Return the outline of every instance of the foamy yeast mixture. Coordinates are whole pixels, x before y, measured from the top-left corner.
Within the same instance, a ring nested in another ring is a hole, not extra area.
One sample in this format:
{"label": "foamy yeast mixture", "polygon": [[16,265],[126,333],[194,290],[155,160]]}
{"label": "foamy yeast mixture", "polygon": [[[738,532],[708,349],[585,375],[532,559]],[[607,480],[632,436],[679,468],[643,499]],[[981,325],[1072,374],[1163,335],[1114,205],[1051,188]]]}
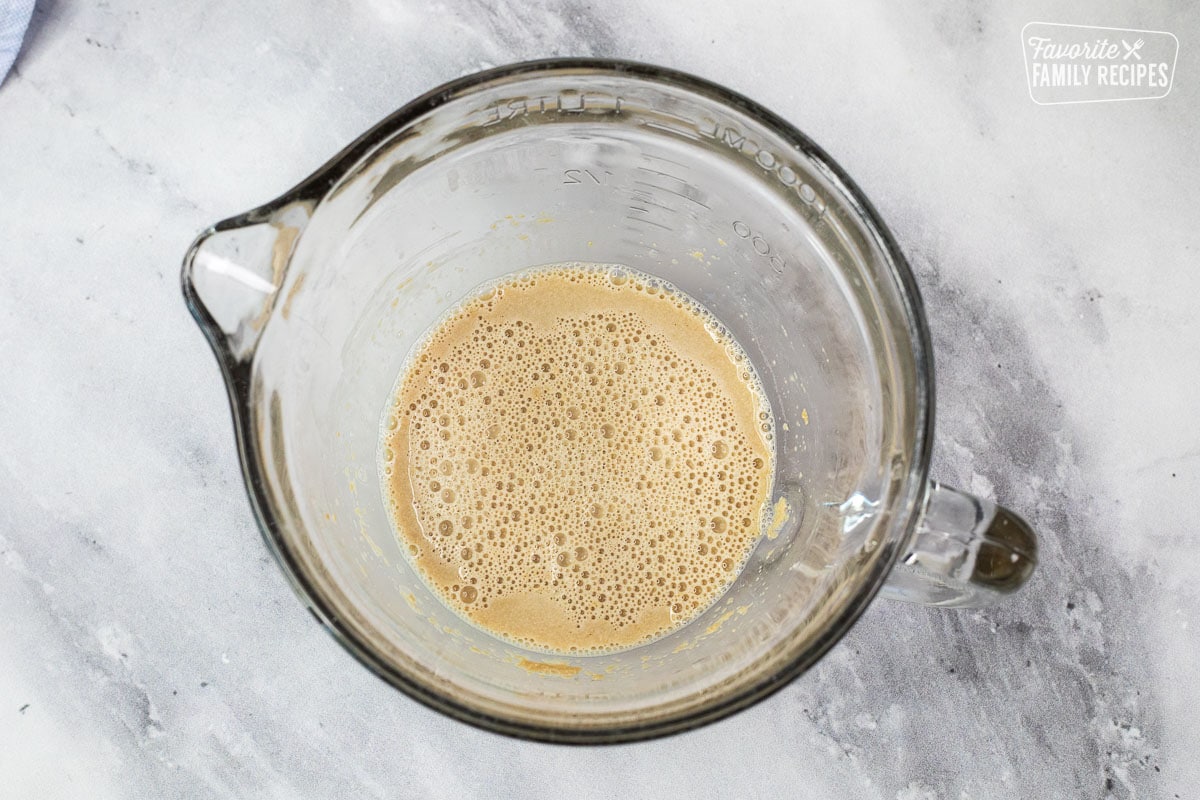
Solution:
{"label": "foamy yeast mixture", "polygon": [[758,538],[773,476],[772,417],[750,362],[711,314],[672,287],[624,268],[568,264],[522,273],[492,284],[451,311],[414,351],[400,377],[384,420],[380,456],[392,520],[417,569],[449,606],[483,629],[526,646],[562,653],[600,652],[644,643],[683,625],[709,606],[736,577]]}

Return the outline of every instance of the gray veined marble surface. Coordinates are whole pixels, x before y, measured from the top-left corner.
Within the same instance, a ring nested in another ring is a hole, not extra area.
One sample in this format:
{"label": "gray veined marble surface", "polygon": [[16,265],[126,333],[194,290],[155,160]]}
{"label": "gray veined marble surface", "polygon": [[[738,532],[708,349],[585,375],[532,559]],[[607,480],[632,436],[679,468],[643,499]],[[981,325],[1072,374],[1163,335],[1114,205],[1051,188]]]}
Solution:
{"label": "gray veined marble surface", "polygon": [[[1200,322],[1200,214],[1200,7],[1185,3],[872,3],[868,4],[579,2],[62,2],[39,2],[24,50],[0,92],[0,790],[2,798],[462,797],[1143,798],[1196,798],[1200,792],[1200,547],[1194,499],[1200,494]],[[501,739],[436,716],[365,673],[302,610],[261,542],[243,495],[218,367],[178,296],[179,257],[202,226],[276,196],[385,114],[436,83],[489,65],[562,53],[607,55],[659,62],[731,85],[793,120],[846,167],[877,205],[916,269],[936,338],[939,401],[935,476],[1024,510],[1043,534],[1043,564],[1026,593],[995,610],[950,611],[878,602],[820,666],[768,701],[726,722],[668,740],[612,749],[566,749]],[[1181,43],[1174,89],[1163,101],[1040,107],[1027,94],[1018,33],[1030,19],[1174,31]]]}

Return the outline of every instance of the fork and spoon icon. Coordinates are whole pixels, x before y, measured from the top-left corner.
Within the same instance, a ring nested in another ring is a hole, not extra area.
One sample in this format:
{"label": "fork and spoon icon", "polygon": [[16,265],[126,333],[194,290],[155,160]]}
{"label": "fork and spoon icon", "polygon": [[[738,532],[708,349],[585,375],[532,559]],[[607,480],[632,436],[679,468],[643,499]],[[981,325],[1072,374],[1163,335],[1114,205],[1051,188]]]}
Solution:
{"label": "fork and spoon icon", "polygon": [[1123,60],[1127,60],[1132,56],[1138,60],[1142,60],[1142,55],[1138,52],[1145,43],[1143,39],[1139,38],[1132,45],[1123,39],[1121,40],[1121,44],[1125,47],[1125,52],[1123,56]]}

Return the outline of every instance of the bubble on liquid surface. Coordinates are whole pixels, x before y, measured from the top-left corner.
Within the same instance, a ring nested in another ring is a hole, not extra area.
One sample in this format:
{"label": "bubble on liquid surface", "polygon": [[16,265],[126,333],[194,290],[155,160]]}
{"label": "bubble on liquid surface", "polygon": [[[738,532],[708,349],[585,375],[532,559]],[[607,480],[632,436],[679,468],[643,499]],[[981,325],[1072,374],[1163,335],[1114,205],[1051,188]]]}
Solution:
{"label": "bubble on liquid surface", "polygon": [[[448,313],[410,355],[381,426],[380,452],[393,472],[383,478],[393,524],[419,572],[451,608],[486,630],[532,648],[574,654],[622,649],[656,638],[692,620],[726,590],[761,534],[760,525],[730,524],[760,518],[773,478],[772,416],[749,359],[710,313],[668,285],[630,270],[564,264],[515,276],[486,287]],[[550,629],[533,624],[543,612],[554,619]]]}

